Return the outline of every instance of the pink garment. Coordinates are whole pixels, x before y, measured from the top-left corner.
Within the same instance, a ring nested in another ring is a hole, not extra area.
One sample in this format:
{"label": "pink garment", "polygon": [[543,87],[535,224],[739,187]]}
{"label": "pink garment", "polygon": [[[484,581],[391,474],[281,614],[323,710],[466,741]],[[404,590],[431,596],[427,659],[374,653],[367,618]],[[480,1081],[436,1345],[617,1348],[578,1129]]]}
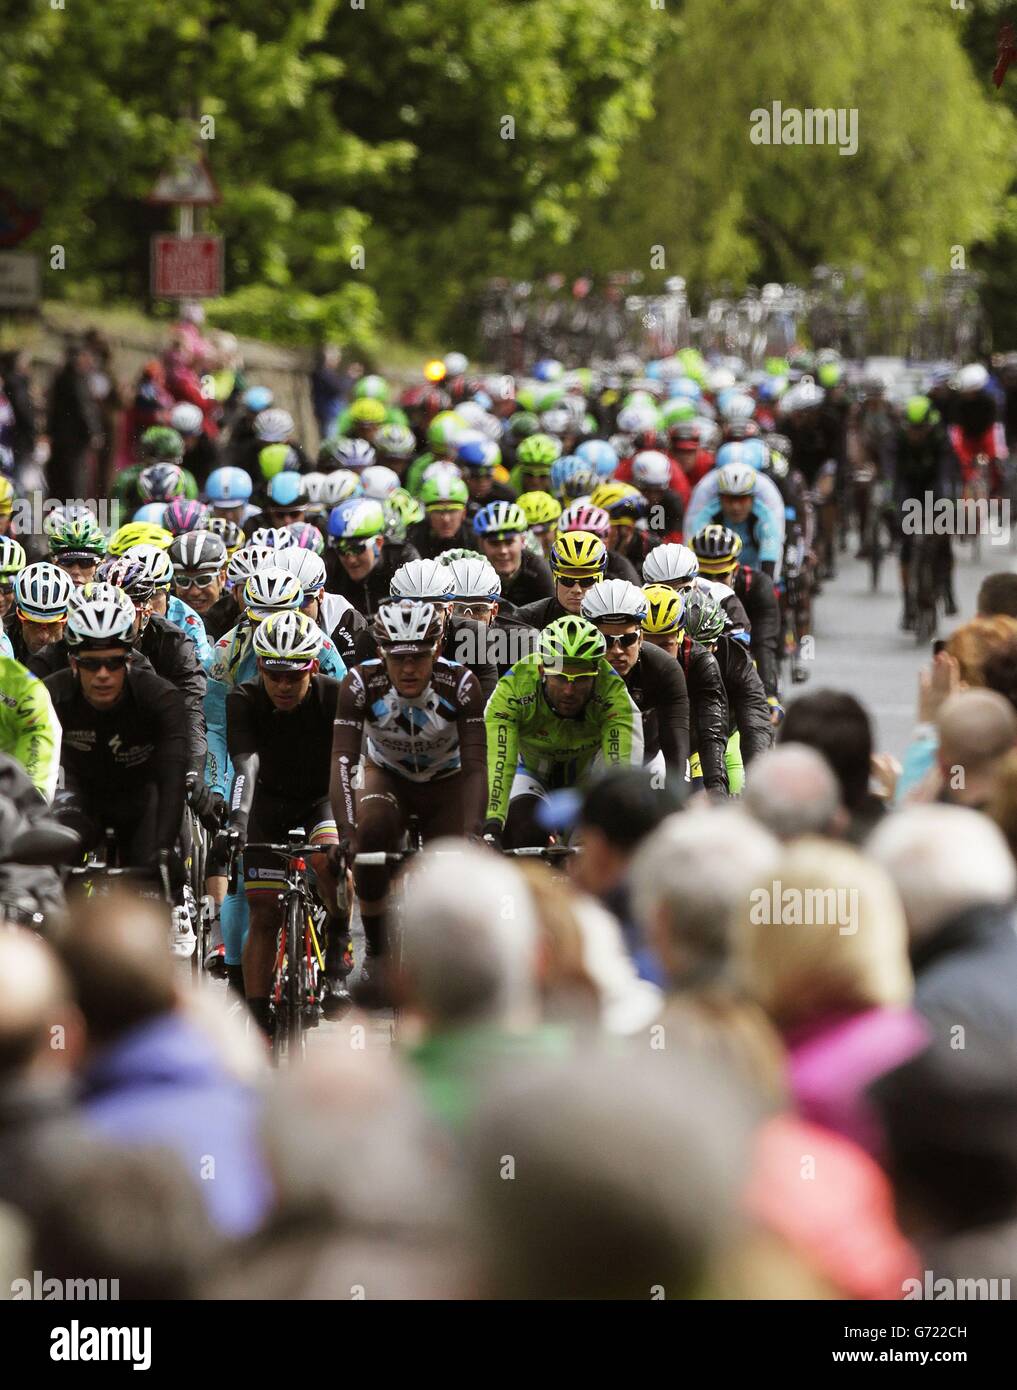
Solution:
{"label": "pink garment", "polygon": [[800,1116],[854,1141],[872,1155],[878,1156],[882,1146],[877,1117],[865,1094],[867,1087],[881,1076],[908,1060],[927,1045],[930,1035],[926,1024],[918,1014],[907,1008],[875,1008],[857,1014],[831,1016],[794,1031],[784,1039],[789,1055],[789,1078]]}

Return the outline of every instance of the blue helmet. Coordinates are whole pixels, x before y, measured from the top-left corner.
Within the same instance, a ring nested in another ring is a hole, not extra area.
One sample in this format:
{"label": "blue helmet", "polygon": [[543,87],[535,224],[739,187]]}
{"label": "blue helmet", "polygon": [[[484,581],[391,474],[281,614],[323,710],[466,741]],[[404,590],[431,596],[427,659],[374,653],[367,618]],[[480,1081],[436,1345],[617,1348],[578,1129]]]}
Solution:
{"label": "blue helmet", "polygon": [[562,377],[564,370],[563,364],[555,359],[548,358],[539,361],[533,366],[532,375],[534,379],[545,383],[556,381]]}
{"label": "blue helmet", "polygon": [[149,502],[141,506],[133,515],[132,522],[137,523],[149,523],[162,526],[166,511],[166,502]]}
{"label": "blue helmet", "polygon": [[761,439],[749,439],[749,440],[729,442],[721,446],[717,451],[715,465],[717,469],[733,464],[747,465],[757,471],[764,470],[769,466],[769,451]]}
{"label": "blue helmet", "polygon": [[358,497],[349,499],[333,508],[329,515],[328,528],[330,536],[337,540],[367,540],[385,533],[386,515],[381,503],[373,499]]}
{"label": "blue helmet", "polygon": [[552,491],[556,493],[562,492],[567,481],[576,469],[592,466],[589,460],[585,460],[576,454],[572,454],[558,458],[552,463],[550,478]]}
{"label": "blue helmet", "polygon": [[669,398],[687,398],[697,403],[701,397],[702,393],[700,385],[692,377],[678,377],[669,383]]}
{"label": "blue helmet", "polygon": [[280,506],[299,506],[306,505],[308,499],[303,477],[298,472],[287,470],[275,475],[270,481],[267,488],[267,497],[270,503]]}
{"label": "blue helmet", "polygon": [[254,386],[247,389],[244,393],[242,399],[244,406],[253,413],[258,413],[270,407],[274,398],[273,393],[269,388],[262,386]]}
{"label": "blue helmet", "polygon": [[618,455],[612,446],[604,440],[595,439],[585,441],[577,446],[574,456],[593,466],[599,479],[603,481],[612,477],[618,467],[619,461]]}
{"label": "blue helmet", "polygon": [[501,452],[499,447],[494,441],[478,433],[474,437],[473,433],[456,445],[455,452],[456,462],[469,469],[493,470],[501,461]]}
{"label": "blue helmet", "polygon": [[206,485],[206,494],[209,502],[215,505],[235,504],[239,505],[248,502],[253,490],[252,480],[245,470],[231,466],[216,468],[209,476]]}

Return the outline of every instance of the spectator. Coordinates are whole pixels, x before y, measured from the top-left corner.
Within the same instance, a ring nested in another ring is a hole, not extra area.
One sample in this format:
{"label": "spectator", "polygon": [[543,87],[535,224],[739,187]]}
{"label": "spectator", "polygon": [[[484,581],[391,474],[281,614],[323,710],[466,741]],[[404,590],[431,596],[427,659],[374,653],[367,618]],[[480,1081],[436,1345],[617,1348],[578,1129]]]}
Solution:
{"label": "spectator", "polygon": [[8,354],[1,368],[4,394],[8,397],[13,415],[13,430],[11,446],[13,450],[15,469],[19,470],[33,458],[38,435],[36,408],[33,397],[30,374],[30,356],[25,350],[18,350]]}
{"label": "spectator", "polygon": [[871,1153],[879,1153],[879,1128],[864,1096],[867,1085],[924,1046],[928,1031],[910,1007],[913,987],[907,952],[907,928],[899,899],[887,873],[849,848],[813,837],[786,848],[764,885],[757,886],[740,905],[736,947],[737,965],[749,995],[761,1005],[782,1036],[788,1052],[791,1089],[802,1117],[851,1139]]}
{"label": "spectator", "polygon": [[822,754],[833,771],[840,786],[841,801],[848,817],[845,837],[854,843],[861,843],[884,813],[883,803],[868,790],[874,753],[871,724],[865,709],[853,696],[845,692],[822,689],[792,701],[779,731],[779,744],[796,743],[805,744]]}
{"label": "spectator", "polygon": [[981,687],[985,685],[985,664],[994,652],[1017,642],[1017,619],[999,615],[989,617],[977,617],[954,632],[947,642],[945,651],[958,662],[958,676],[961,684],[972,687]]}
{"label": "spectator", "polygon": [[342,358],[341,350],[336,345],[326,344],[317,350],[311,377],[311,388],[312,406],[321,438],[326,438],[331,432],[335,420],[347,402],[353,379],[341,370]]}
{"label": "spectator", "polygon": [[1017,573],[1001,572],[987,576],[982,582],[977,597],[977,617],[1004,616],[1017,619]]}
{"label": "spectator", "polygon": [[1017,1045],[1017,940],[1013,902],[1017,888],[1017,872],[1001,831],[988,818],[961,807],[925,806],[901,811],[887,821],[870,842],[871,853],[893,878],[906,914],[915,984],[915,1006],[930,1020],[938,1036],[952,1038],[954,1027],[977,1028],[1011,1046]]}
{"label": "spectator", "polygon": [[747,778],[743,802],[746,810],[775,837],[786,842],[808,835],[822,835],[838,839],[847,829],[848,817],[841,800],[840,786],[829,764],[821,754],[803,744],[783,743],[754,760]]}
{"label": "spectator", "polygon": [[51,495],[65,500],[83,499],[93,494],[91,486],[95,453],[103,444],[101,412],[91,393],[90,381],[94,366],[94,359],[84,346],[72,345],[67,350],[64,364],[53,380],[49,393],[47,425],[51,448],[47,480]]}
{"label": "spectator", "polygon": [[163,1143],[180,1155],[192,1180],[198,1182],[215,1224],[228,1234],[243,1234],[257,1227],[267,1210],[272,1195],[257,1136],[260,1102],[254,1091],[231,1078],[207,1030],[193,1021],[182,1007],[172,958],[168,949],[169,925],[165,911],[138,898],[109,896],[80,904],[60,948],[86,1021],[89,1049],[82,1076],[82,1115],[93,1130],[128,1146]]}
{"label": "spectator", "polygon": [[990,690],[967,690],[953,695],[942,706],[937,720],[938,742],[938,767],[935,779],[939,800],[974,809],[984,809],[996,794],[1002,761],[1017,743],[1017,711],[1002,695]]}

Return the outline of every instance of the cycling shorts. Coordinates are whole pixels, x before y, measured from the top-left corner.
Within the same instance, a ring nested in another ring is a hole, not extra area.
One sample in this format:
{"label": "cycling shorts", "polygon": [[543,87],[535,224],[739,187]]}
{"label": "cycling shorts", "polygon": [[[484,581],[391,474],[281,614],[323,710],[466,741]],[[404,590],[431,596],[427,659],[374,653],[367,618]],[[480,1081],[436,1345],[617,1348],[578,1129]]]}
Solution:
{"label": "cycling shorts", "polygon": [[[247,835],[248,841],[266,841],[286,843],[290,830],[303,825],[307,841],[323,848],[338,843],[337,827],[328,797],[308,802],[264,795],[258,788],[249,822]],[[277,894],[286,889],[286,864],[282,858],[268,851],[244,850],[244,888],[247,895]]]}

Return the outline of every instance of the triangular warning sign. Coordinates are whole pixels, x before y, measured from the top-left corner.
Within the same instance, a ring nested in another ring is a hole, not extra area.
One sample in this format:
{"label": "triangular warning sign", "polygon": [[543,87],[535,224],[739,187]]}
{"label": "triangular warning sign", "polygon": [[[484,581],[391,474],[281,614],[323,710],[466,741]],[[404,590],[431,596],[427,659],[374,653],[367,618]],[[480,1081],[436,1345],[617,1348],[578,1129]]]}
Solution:
{"label": "triangular warning sign", "polygon": [[201,157],[183,156],[176,160],[172,167],[163,171],[149,196],[149,203],[206,205],[221,202],[221,195],[206,163]]}

